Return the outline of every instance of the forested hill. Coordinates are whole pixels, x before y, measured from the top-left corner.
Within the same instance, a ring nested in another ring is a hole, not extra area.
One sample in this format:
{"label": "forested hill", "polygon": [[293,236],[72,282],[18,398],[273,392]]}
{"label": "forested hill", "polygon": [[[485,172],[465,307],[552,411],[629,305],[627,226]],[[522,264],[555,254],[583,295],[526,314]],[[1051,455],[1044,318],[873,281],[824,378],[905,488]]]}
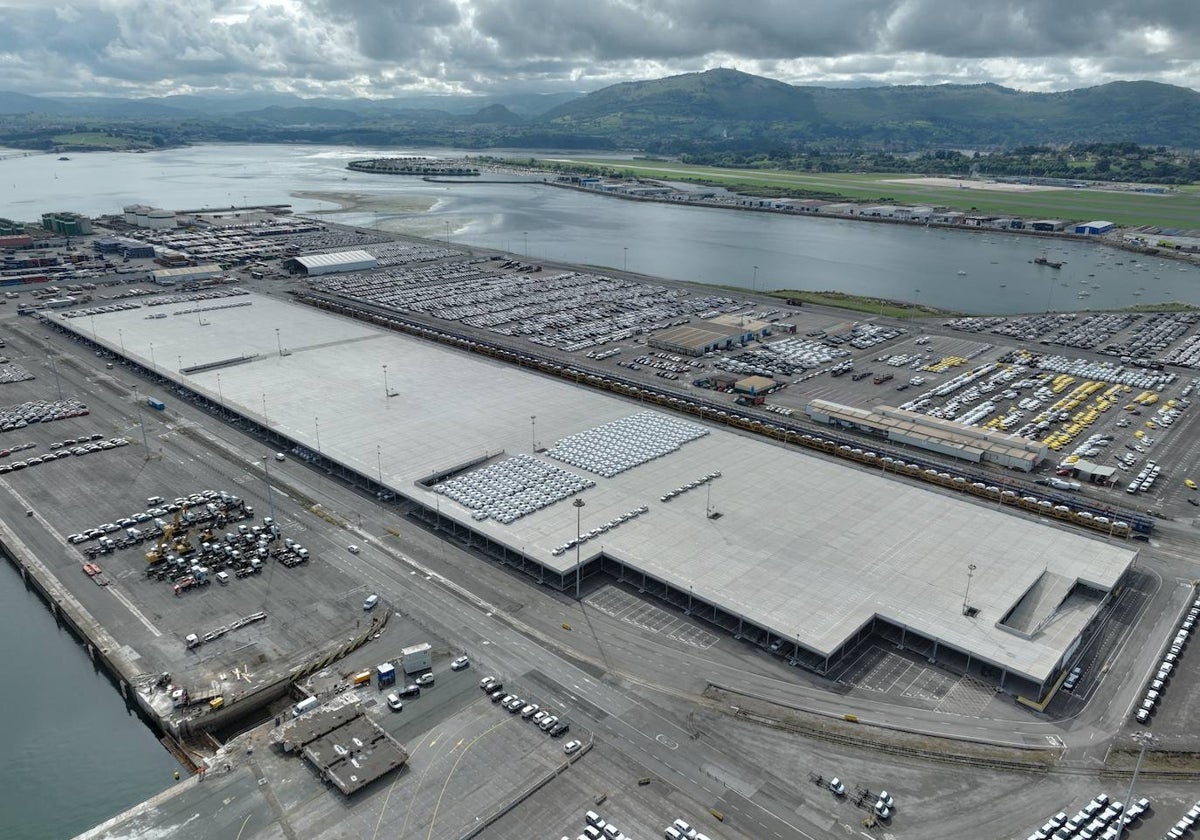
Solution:
{"label": "forested hill", "polygon": [[147,99],[40,97],[0,91],[0,145],[31,149],[149,148],[203,141],[298,142],[391,146],[436,145],[470,148],[638,149],[653,153],[768,153],[776,158],[801,150],[908,152],[936,149],[1004,150],[1029,145],[1127,143],[1187,150],[1200,149],[1200,92],[1152,82],[1120,82],[1056,93],[1026,93],[992,85],[957,85],[844,88],[803,87],[727,69],[716,70],[611,86],[588,94],[523,95],[497,99],[475,96],[451,96],[398,99],[302,99],[290,94],[247,94],[231,97],[182,96]]}
{"label": "forested hill", "polygon": [[1120,82],[1056,93],[1025,93],[994,85],[901,86],[851,89],[795,86],[725,68],[663,79],[615,85],[563,104],[541,117],[559,130],[621,137],[626,145],[673,152],[696,148],[858,144],[893,149],[925,149],[935,147],[1010,148],[1018,145],[1131,141],[1139,144],[1191,149],[1200,148],[1200,92],[1153,82]]}

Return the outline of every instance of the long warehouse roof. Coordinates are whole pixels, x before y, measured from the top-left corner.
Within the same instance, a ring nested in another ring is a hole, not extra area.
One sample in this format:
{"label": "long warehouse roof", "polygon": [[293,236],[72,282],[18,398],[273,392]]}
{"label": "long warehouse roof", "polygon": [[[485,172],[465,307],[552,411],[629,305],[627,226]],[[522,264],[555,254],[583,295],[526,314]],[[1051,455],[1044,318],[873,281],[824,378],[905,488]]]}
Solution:
{"label": "long warehouse roof", "polygon": [[[1049,675],[1092,614],[1070,609],[1027,639],[998,624],[1048,574],[1106,591],[1114,587],[1137,554],[1128,548],[731,431],[708,426],[709,434],[609,479],[538,455],[538,459],[596,482],[582,493],[584,532],[644,504],[649,511],[584,544],[582,560],[604,553],[819,652],[833,652],[876,615],[1040,682]],[[98,340],[145,363],[178,357],[183,369],[234,357],[258,358],[218,370],[210,370],[187,375],[159,366],[160,372],[234,406],[315,451],[336,460],[440,511],[546,565],[564,571],[575,566],[574,549],[554,557],[553,550],[576,535],[576,511],[567,499],[505,525],[492,518],[474,522],[468,509],[416,483],[426,477],[495,452],[530,454],[533,433],[542,446],[642,411],[636,403],[277,299],[254,295],[239,297],[252,305],[208,311],[202,323],[188,315],[149,320],[137,309],[94,316]],[[663,504],[662,494],[719,470],[721,477]],[[975,564],[970,592],[975,619],[961,615],[968,563]],[[707,518],[709,505],[723,516]]]}

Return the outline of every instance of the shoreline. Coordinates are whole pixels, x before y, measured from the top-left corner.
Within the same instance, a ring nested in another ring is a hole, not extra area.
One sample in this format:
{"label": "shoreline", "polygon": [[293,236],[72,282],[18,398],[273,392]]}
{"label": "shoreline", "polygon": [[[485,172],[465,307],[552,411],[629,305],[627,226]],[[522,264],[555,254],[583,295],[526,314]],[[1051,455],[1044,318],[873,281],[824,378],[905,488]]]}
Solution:
{"label": "shoreline", "polygon": [[[856,213],[832,214],[788,208],[747,206],[703,199],[682,201],[652,196],[640,196],[597,190],[559,181],[543,180],[544,185],[612,198],[630,201],[709,208],[713,209],[764,213],[795,217],[895,225],[910,227],[924,227],[968,233],[1002,234],[1035,239],[1066,241],[1107,246],[1123,251],[1200,266],[1200,253],[1135,245],[1124,240],[1121,228],[1114,230],[1113,234],[1095,235],[1074,234],[1063,231],[1048,232],[928,221],[911,220],[861,215]],[[846,201],[862,207],[870,206],[864,203]],[[653,180],[645,180],[641,183],[655,184]],[[743,194],[747,198],[757,198],[751,194]]]}

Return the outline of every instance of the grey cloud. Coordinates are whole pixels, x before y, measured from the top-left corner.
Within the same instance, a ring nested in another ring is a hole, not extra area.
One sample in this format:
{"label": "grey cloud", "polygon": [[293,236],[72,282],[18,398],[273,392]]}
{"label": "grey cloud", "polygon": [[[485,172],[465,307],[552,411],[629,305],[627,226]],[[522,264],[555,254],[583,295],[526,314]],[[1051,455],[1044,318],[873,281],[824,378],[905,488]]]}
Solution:
{"label": "grey cloud", "polygon": [[1060,89],[1122,78],[1151,78],[1200,88],[1200,4],[1194,0],[1142,0],[1136,4],[1111,0],[820,0],[388,0],[92,0],[61,0],[57,7],[35,0],[0,0],[5,6],[0,37],[0,64],[8,87],[33,92],[152,94],[211,89],[287,89],[307,95],[398,95],[406,91],[545,92],[594,89],[612,83],[725,66],[799,83],[996,82],[1022,88]]}

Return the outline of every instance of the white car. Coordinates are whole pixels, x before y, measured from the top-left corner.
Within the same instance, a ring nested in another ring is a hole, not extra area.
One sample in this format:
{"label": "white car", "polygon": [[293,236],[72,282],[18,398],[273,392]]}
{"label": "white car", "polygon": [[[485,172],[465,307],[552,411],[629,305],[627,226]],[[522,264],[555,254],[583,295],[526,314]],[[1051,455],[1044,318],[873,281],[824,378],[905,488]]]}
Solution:
{"label": "white car", "polygon": [[582,745],[579,740],[571,740],[564,745],[563,750],[566,755],[571,755],[579,751]]}
{"label": "white car", "polygon": [[470,659],[466,656],[461,656],[452,661],[450,667],[452,671],[462,670],[470,666]]}
{"label": "white car", "polygon": [[829,789],[836,795],[841,796],[845,794],[846,788],[843,782],[838,777],[834,777],[829,782]]}
{"label": "white car", "polygon": [[387,696],[386,701],[389,708],[394,712],[398,712],[402,710],[403,706],[402,702],[397,693],[392,693]]}
{"label": "white car", "polygon": [[351,544],[346,547],[352,554],[356,554],[360,553],[360,547],[355,544]]}

